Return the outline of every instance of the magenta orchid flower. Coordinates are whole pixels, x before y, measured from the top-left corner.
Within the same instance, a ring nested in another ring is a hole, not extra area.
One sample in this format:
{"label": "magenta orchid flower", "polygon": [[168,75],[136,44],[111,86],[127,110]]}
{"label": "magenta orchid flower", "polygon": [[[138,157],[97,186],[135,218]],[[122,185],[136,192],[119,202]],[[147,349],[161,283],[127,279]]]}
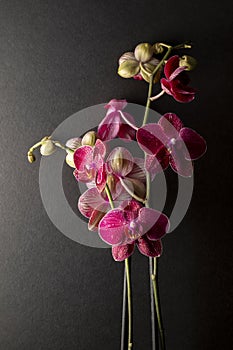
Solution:
{"label": "magenta orchid flower", "polygon": [[149,208],[144,207],[134,200],[129,201],[124,201],[119,208],[113,209],[108,212],[99,223],[99,235],[103,241],[114,247],[134,243],[132,242],[137,242],[139,248],[141,243],[140,239],[144,237],[148,244],[148,240],[153,242],[161,239],[169,230],[169,222],[167,217],[159,211]]}
{"label": "magenta orchid flower", "polygon": [[173,113],[168,113],[159,119],[158,124],[148,124],[139,129],[137,133],[137,138],[139,145],[147,154],[145,165],[146,169],[154,174],[155,174],[158,166],[158,164],[164,169],[170,164],[173,170],[183,177],[190,177],[193,171],[192,160],[195,160],[201,157],[206,151],[206,142],[200,135],[190,128],[183,127],[182,121]]}
{"label": "magenta orchid flower", "polygon": [[111,140],[117,137],[124,139],[132,140],[135,139],[135,129],[129,125],[122,119],[122,115],[133,125],[135,125],[135,120],[130,114],[126,112],[122,112],[124,108],[128,105],[126,100],[120,100],[112,99],[105,107],[107,112],[105,117],[100,124],[98,128],[98,137],[103,141]]}
{"label": "magenta orchid flower", "polygon": [[189,83],[189,79],[186,73],[184,72],[186,68],[185,66],[179,66],[179,56],[175,55],[170,58],[165,65],[164,69],[165,77],[161,79],[161,86],[164,91],[168,94],[172,96],[179,102],[187,103],[193,100],[195,96],[195,90],[187,85]]}
{"label": "magenta orchid flower", "polygon": [[77,180],[78,181],[86,183],[90,183],[94,182],[100,192],[103,190],[105,186],[107,177],[106,171],[104,163],[104,159],[106,152],[106,148],[103,142],[97,139],[95,146],[82,146],[75,151],[73,159],[74,159],[74,163],[76,168],[74,171],[74,175]]}

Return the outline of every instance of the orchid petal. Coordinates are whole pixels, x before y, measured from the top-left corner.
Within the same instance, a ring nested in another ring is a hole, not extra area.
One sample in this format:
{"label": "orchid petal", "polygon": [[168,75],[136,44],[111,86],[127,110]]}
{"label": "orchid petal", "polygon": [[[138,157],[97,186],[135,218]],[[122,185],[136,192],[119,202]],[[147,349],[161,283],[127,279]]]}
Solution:
{"label": "orchid petal", "polygon": [[177,55],[173,55],[175,56],[170,57],[168,61],[166,63],[164,68],[164,72],[167,79],[169,79],[171,75],[179,66],[179,56]]}
{"label": "orchid petal", "polygon": [[83,171],[85,170],[85,165],[90,164],[93,160],[93,148],[90,146],[83,146],[79,148],[74,152],[74,163],[77,170],[82,172]]}
{"label": "orchid petal", "polygon": [[152,124],[148,124],[138,129],[136,137],[140,147],[141,148],[147,153],[150,154],[157,154],[158,151],[167,143],[167,139],[160,125],[154,123]]}
{"label": "orchid petal", "polygon": [[98,169],[96,177],[96,186],[99,192],[102,192],[104,190],[107,180],[107,174],[105,164],[104,164]]}
{"label": "orchid petal", "polygon": [[100,124],[98,128],[98,134],[99,138],[103,141],[114,139],[117,136],[120,126],[121,119],[120,116],[118,112],[111,112],[111,113],[105,116],[105,117]]}
{"label": "orchid petal", "polygon": [[193,130],[189,128],[182,128],[180,132],[180,136],[184,142],[188,150],[189,154],[186,155],[186,159],[189,160],[194,160],[200,158],[206,151],[207,145],[206,147],[206,142],[203,137]]}
{"label": "orchid petal", "polygon": [[177,138],[179,130],[180,131],[182,127],[183,129],[183,124],[176,114],[172,113],[167,113],[159,119],[158,123],[162,128],[164,132],[168,138]]}
{"label": "orchid petal", "polygon": [[96,188],[92,188],[87,190],[79,197],[78,206],[78,207],[80,211],[85,217],[90,218],[91,215],[93,211],[105,202],[103,198],[100,194]]}
{"label": "orchid petal", "polygon": [[127,101],[125,99],[121,100],[113,99],[109,101],[107,105],[105,105],[104,109],[109,109],[111,108],[116,111],[121,110],[122,110],[126,107],[127,103]]}
{"label": "orchid petal", "polygon": [[171,83],[164,78],[163,77],[160,81],[161,85],[161,87],[168,95],[172,95],[171,88]]}
{"label": "orchid petal", "polygon": [[93,211],[90,217],[88,225],[88,229],[91,231],[98,231],[98,227],[99,223],[101,220],[106,214],[110,208],[110,207],[109,203],[103,203],[95,209]]}
{"label": "orchid petal", "polygon": [[140,158],[134,158],[133,168],[127,176],[128,177],[139,180],[142,182],[145,182],[146,180],[146,176],[144,163],[144,159]]}
{"label": "orchid petal", "polygon": [[112,247],[112,255],[115,261],[123,261],[128,258],[133,254],[135,246],[135,244],[134,242],[130,244],[128,244],[117,246]]}
{"label": "orchid petal", "polygon": [[144,234],[147,234],[148,238],[152,240],[156,240],[161,238],[162,236],[166,234],[166,233],[169,228],[169,222],[167,217],[163,214],[155,209],[143,207],[139,211],[138,218],[138,222],[143,226]]}
{"label": "orchid petal", "polygon": [[110,245],[119,245],[124,244],[125,240],[125,229],[127,226],[127,222],[124,216],[124,214],[123,210],[119,209],[112,209],[106,214],[100,222],[99,225],[99,235],[102,240]]}
{"label": "orchid petal", "polygon": [[187,149],[186,151],[185,147],[175,145],[175,146],[172,147],[172,151],[170,157],[170,164],[173,170],[183,177],[191,177],[193,173],[193,168],[192,163],[191,161],[186,159]]}
{"label": "orchid petal", "polygon": [[169,78],[169,81],[172,81],[174,79],[182,72],[186,69],[186,66],[183,66],[176,68],[172,73]]}
{"label": "orchid petal", "polygon": [[137,246],[140,252],[144,255],[148,257],[157,257],[161,256],[162,252],[162,244],[160,240],[152,241],[147,238],[145,234],[144,236],[138,239],[137,242]]}

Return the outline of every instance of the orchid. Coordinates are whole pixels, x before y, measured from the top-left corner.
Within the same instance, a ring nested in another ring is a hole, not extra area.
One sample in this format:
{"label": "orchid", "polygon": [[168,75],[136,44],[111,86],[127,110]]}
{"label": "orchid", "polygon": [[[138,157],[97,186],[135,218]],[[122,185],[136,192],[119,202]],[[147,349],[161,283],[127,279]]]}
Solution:
{"label": "orchid", "polygon": [[179,56],[175,55],[170,58],[165,65],[164,69],[165,77],[161,79],[161,86],[164,91],[168,94],[174,97],[176,101],[185,103],[193,100],[195,96],[195,90],[187,85],[189,83],[189,79],[184,71],[186,70],[186,66],[180,66],[179,62],[180,62]]}
{"label": "orchid", "polygon": [[201,157],[206,152],[206,142],[200,135],[190,128],[183,127],[182,121],[173,113],[166,113],[158,122],[158,124],[148,124],[139,129],[137,133],[137,138],[139,145],[147,154],[145,165],[148,171],[156,171],[153,168],[158,166],[158,162],[155,161],[156,158],[162,165],[163,170],[170,164],[173,170],[182,176],[187,177],[191,176],[193,171],[192,161]]}
{"label": "orchid", "polygon": [[106,173],[104,165],[104,159],[106,152],[106,148],[103,142],[99,140],[97,140],[94,146],[82,146],[77,149],[74,153],[73,160],[74,158],[74,163],[76,168],[73,174],[77,180],[86,183],[90,183],[94,181],[101,192],[105,186],[106,180]]}
{"label": "orchid", "polygon": [[[146,239],[153,241],[157,241],[166,234],[169,228],[169,222],[167,217],[159,211],[149,208],[144,207],[134,200],[129,201],[124,201],[119,208],[113,209],[108,212],[99,223],[99,234],[102,240],[113,246],[121,246],[127,244],[131,244],[146,235]],[[138,246],[140,250],[141,240]],[[153,251],[152,246],[151,249]]]}
{"label": "orchid", "polygon": [[[127,112],[122,112],[124,108],[128,105],[126,100],[120,100],[112,99],[105,107],[107,112],[105,117],[100,124],[98,128],[98,135],[101,140],[105,141],[113,139],[117,137],[124,139],[128,139],[130,140],[135,139],[135,129],[131,126],[135,126],[135,122],[134,118]],[[131,125],[129,125],[121,118],[126,118]]]}
{"label": "orchid", "polygon": [[[122,332],[120,349],[124,349],[124,324],[126,301],[126,290],[128,298],[128,350],[133,348],[132,335],[131,284],[130,278],[129,259],[137,246],[140,253],[149,257],[151,301],[152,343],[154,349],[156,344],[155,319],[154,314],[156,314],[160,339],[161,350],[165,350],[165,343],[161,320],[158,293],[158,284],[156,272],[158,260],[162,253],[162,238],[170,231],[170,223],[168,217],[163,213],[150,207],[151,190],[150,185],[158,173],[164,170],[170,165],[175,172],[184,177],[190,177],[193,172],[193,161],[201,157],[206,152],[206,143],[203,137],[193,130],[184,126],[182,122],[175,113],[167,113],[162,116],[157,123],[148,123],[150,104],[166,93],[179,102],[191,102],[195,96],[195,90],[188,86],[189,81],[186,71],[192,70],[196,66],[196,61],[193,57],[185,55],[180,57],[176,55],[169,58],[172,50],[185,49],[192,47],[187,43],[173,46],[158,42],[157,44],[142,43],[136,46],[134,52],[126,52],[120,57],[119,62],[118,74],[124,78],[132,78],[149,82],[147,101],[141,126],[137,127],[133,116],[125,111],[127,104],[125,99],[112,99],[105,107],[107,113],[100,123],[97,132],[92,130],[83,135],[71,139],[64,145],[52,139],[52,136],[46,136],[29,148],[27,156],[30,163],[36,160],[34,152],[38,147],[42,156],[52,156],[57,146],[65,151],[67,164],[75,169],[73,173],[77,181],[85,184],[87,188],[78,199],[78,209],[83,216],[88,219],[88,229],[95,235],[111,247],[112,256],[115,261],[124,261],[125,267],[125,280],[123,292]],[[110,141],[119,137],[128,143],[132,141],[144,151],[144,158],[137,158],[125,147],[115,147],[108,153]],[[162,90],[152,98],[154,84],[160,81]],[[165,77],[159,80],[163,69]],[[154,56],[164,54],[158,59]]]}

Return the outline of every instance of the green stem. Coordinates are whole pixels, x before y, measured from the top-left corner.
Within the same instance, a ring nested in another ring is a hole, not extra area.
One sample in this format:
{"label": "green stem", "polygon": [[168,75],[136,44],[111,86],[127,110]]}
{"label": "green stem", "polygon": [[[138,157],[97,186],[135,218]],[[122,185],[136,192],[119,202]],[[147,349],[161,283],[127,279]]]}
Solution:
{"label": "green stem", "polygon": [[162,324],[160,308],[158,293],[157,278],[157,260],[158,259],[154,258],[154,270],[152,275],[151,276],[153,286],[154,296],[155,305],[158,323],[159,333],[160,336],[161,350],[165,350],[165,342],[163,329]]}
{"label": "green stem", "polygon": [[[131,297],[131,291],[130,274],[128,258],[126,259],[125,260],[125,269],[126,275],[127,289],[128,307],[128,350],[131,350],[132,348],[132,339],[131,341],[132,333],[132,316]],[[114,204],[110,189],[109,190],[109,186],[106,184],[105,188],[109,201],[111,208],[114,209]]]}
{"label": "green stem", "polygon": [[132,320],[131,322],[132,316],[131,299],[131,291],[130,274],[128,258],[126,259],[125,260],[126,277],[127,281],[127,287],[128,305],[128,350],[132,349],[132,345],[133,346],[131,337],[132,331]]}

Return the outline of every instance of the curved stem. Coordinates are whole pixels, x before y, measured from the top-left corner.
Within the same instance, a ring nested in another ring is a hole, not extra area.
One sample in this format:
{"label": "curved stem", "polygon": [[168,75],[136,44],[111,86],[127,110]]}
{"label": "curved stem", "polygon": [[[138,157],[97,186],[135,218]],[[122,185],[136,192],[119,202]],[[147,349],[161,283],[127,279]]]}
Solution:
{"label": "curved stem", "polygon": [[161,92],[154,96],[149,99],[152,101],[156,100],[162,96],[165,92],[163,89]]}
{"label": "curved stem", "polygon": [[122,111],[119,111],[120,114],[122,118],[125,122],[127,124],[133,128],[133,129],[137,131],[138,129],[138,127],[137,127],[133,124],[127,119]]}
{"label": "curved stem", "polygon": [[144,204],[145,202],[145,200],[136,195],[124,182],[120,177],[120,180],[121,184],[130,196],[140,202]]}
{"label": "curved stem", "polygon": [[160,338],[161,350],[165,350],[165,344],[164,333],[162,325],[162,321],[161,316],[159,299],[158,295],[157,276],[157,260],[158,259],[154,258],[154,270],[152,276],[151,274],[152,286],[153,284],[154,298],[156,311],[158,323],[159,332]]}
{"label": "curved stem", "polygon": [[125,260],[126,277],[127,283],[127,287],[128,305],[128,350],[132,349],[132,345],[133,346],[131,337],[132,335],[132,316],[131,299],[131,289],[130,274],[128,258],[126,259]]}

